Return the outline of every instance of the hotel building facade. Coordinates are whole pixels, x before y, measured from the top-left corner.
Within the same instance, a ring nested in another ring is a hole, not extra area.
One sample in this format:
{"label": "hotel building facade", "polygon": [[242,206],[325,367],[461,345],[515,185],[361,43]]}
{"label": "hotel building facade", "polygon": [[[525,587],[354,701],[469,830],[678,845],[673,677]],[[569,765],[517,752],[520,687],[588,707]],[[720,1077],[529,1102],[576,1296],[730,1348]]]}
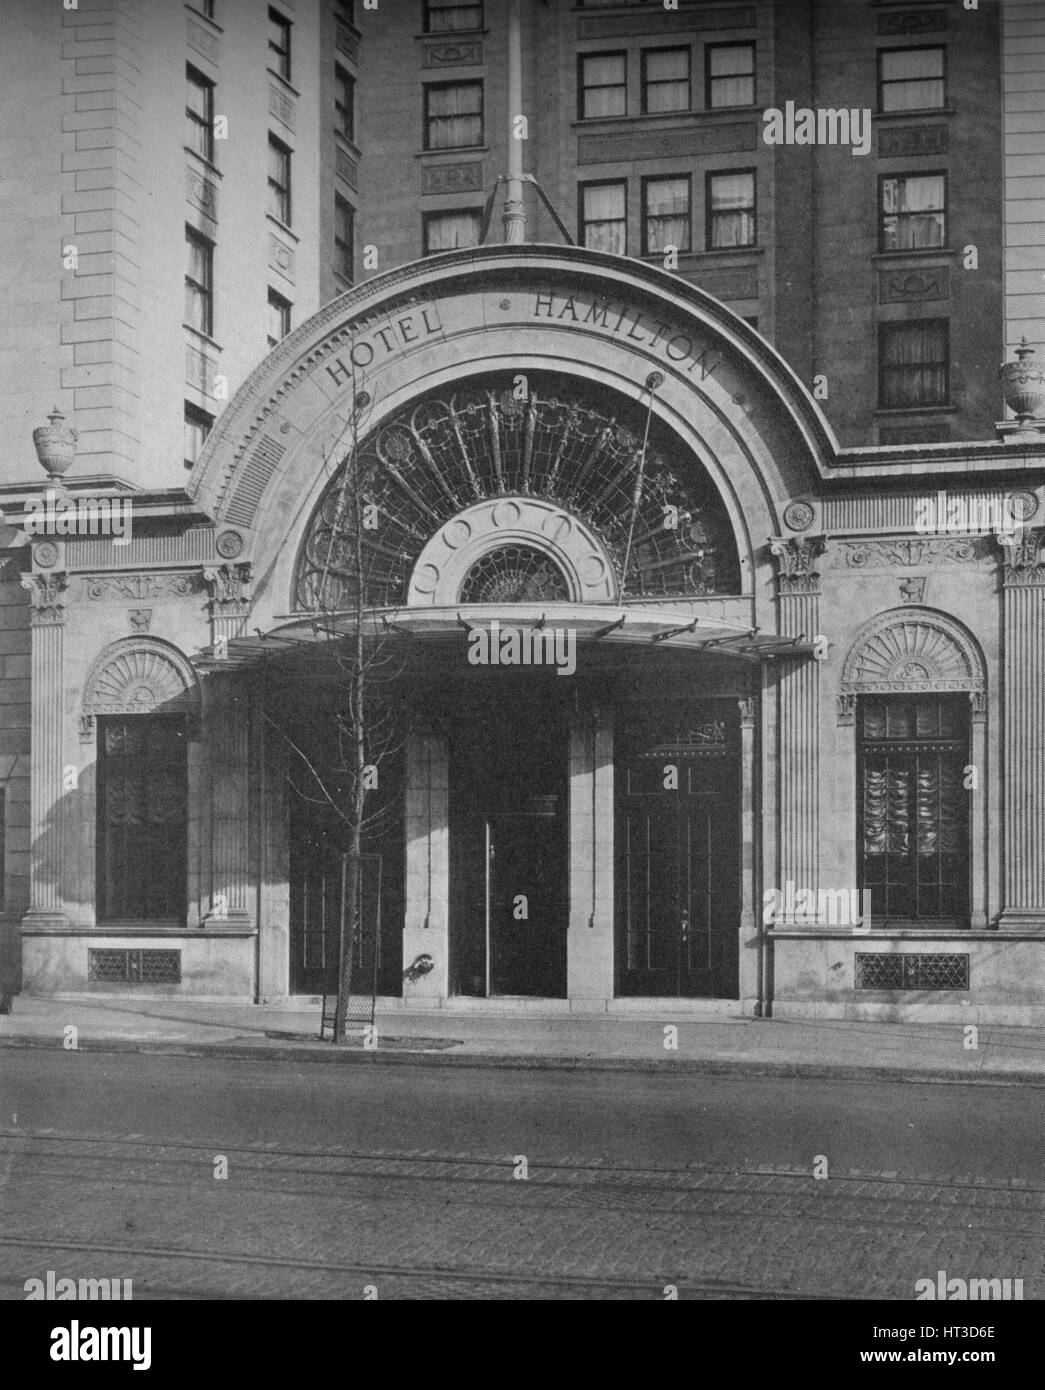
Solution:
{"label": "hotel building facade", "polygon": [[[322,801],[344,785],[344,702],[360,609],[367,653],[381,652],[367,715],[393,729],[370,802],[381,814],[365,843],[359,968],[387,1007],[713,1011],[770,1016],[1045,1021],[1045,384],[1030,347],[1045,345],[1045,6],[1035,0],[994,3],[636,3],[254,0],[80,0],[75,8],[10,0],[3,17],[4,281],[12,331],[0,349],[3,421],[0,730],[4,839],[3,992],[289,1000],[330,990],[336,971],[344,826]],[[129,531],[106,535],[92,518],[127,514]],[[519,18],[521,65],[509,62],[513,11]],[[768,144],[769,112],[793,139]]]}

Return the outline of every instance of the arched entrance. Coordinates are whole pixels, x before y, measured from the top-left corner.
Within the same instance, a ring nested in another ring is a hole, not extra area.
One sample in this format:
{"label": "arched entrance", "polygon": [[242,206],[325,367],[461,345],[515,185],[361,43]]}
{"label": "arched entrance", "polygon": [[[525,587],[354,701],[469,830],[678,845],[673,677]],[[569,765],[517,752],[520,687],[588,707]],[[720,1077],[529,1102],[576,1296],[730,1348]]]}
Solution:
{"label": "arched entrance", "polygon": [[[826,471],[835,445],[815,406],[773,350],[715,301],[661,271],[573,248],[517,247],[438,256],[355,290],[283,342],[222,419],[195,469],[192,488],[219,522],[219,544],[254,561],[251,624],[275,641],[348,634],[361,606],[369,634],[395,634],[406,650],[402,787],[403,902],[400,961],[404,994],[417,1002],[462,993],[610,1000],[617,993],[752,998],[757,987],[755,904],[756,747],[764,658],[804,655],[798,636],[778,637],[773,566],[762,538],[780,533],[787,504]],[[337,480],[351,457],[368,520],[354,549]],[[642,853],[633,832],[644,791],[628,769],[660,756],[658,805],[644,821]],[[721,729],[715,749],[699,745],[700,729]]]}

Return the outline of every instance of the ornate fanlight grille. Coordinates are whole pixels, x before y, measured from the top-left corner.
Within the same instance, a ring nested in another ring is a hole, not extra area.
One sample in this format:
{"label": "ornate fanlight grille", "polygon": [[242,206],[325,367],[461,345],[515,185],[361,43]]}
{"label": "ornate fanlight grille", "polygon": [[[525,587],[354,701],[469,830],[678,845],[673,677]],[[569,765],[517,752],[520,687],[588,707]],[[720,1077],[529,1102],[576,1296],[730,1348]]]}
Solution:
{"label": "ornate fanlight grille", "polygon": [[476,603],[562,601],[570,599],[569,588],[561,571],[550,558],[533,548],[521,545],[508,545],[483,555],[469,570],[461,587],[460,597],[463,602]]}
{"label": "ornate fanlight grille", "polygon": [[[550,501],[583,520],[601,539],[621,578],[640,462],[643,418],[638,407],[620,402],[634,413],[634,421],[610,416],[568,383],[556,381],[544,392],[534,373],[527,401],[495,386],[467,387],[450,396],[430,396],[361,442],[356,463],[357,484],[377,524],[361,532],[364,599],[369,607],[402,603],[415,560],[429,538],[454,516],[481,500],[503,496],[530,496]],[[628,597],[679,596],[736,592],[740,584],[736,555],[725,510],[698,461],[672,436],[663,431],[650,437],[626,583]],[[310,523],[298,568],[297,597],[301,608],[334,611],[350,606],[354,598],[354,508],[344,506],[344,467],[327,490]],[[552,563],[517,546],[515,559],[502,558],[500,575],[477,564],[465,586],[554,586]]]}

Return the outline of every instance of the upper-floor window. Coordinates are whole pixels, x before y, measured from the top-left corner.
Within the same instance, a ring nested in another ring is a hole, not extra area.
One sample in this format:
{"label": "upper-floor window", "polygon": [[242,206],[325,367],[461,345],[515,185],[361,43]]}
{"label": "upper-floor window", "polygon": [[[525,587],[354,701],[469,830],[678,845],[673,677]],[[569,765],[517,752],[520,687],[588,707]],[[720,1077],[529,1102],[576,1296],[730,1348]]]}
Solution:
{"label": "upper-floor window", "polygon": [[186,114],[187,120],[187,131],[186,142],[188,147],[212,164],[214,159],[214,84],[189,65],[186,72],[187,80]]}
{"label": "upper-floor window", "polygon": [[185,322],[199,331],[209,336],[213,334],[213,244],[205,237],[190,226],[186,226],[186,246],[188,263],[185,278]]}
{"label": "upper-floor window", "polygon": [[429,84],[424,88],[425,149],[431,150],[476,146],[483,144],[483,86],[481,82]]}
{"label": "upper-floor window", "polygon": [[580,188],[580,242],[585,247],[621,255],[626,255],[627,231],[627,210],[626,183],[622,181],[582,184]]}
{"label": "upper-floor window", "polygon": [[943,47],[926,47],[879,51],[879,109],[884,112],[940,108],[945,105],[945,51]]}
{"label": "upper-floor window", "polygon": [[355,140],[355,79],[338,63],[335,67],[335,127],[338,133],[351,142]]}
{"label": "upper-floor window", "polygon": [[441,251],[478,246],[482,215],[481,209],[461,209],[459,210],[428,213],[423,216],[423,253],[427,255]]}
{"label": "upper-floor window", "polygon": [[351,284],[354,277],[354,210],[350,203],[339,194],[335,194],[334,245],[334,269],[340,278]]}
{"label": "upper-floor window", "polygon": [[743,170],[711,173],[707,177],[707,249],[721,249],[756,246],[757,239],[755,170]]}
{"label": "upper-floor window", "polygon": [[268,346],[273,347],[290,332],[291,320],[291,303],[276,291],[269,287],[268,294]]}
{"label": "upper-floor window", "polygon": [[942,247],[946,245],[946,174],[941,173],[880,176],[880,248],[884,251]]}
{"label": "upper-floor window", "polygon": [[268,142],[268,210],[271,215],[288,227],[291,222],[291,151],[274,136],[269,134]]}
{"label": "upper-floor window", "polygon": [[679,252],[692,250],[691,185],[689,175],[668,177],[644,178],[642,186],[643,255],[662,252],[669,246],[674,246]]}
{"label": "upper-floor window", "polygon": [[578,107],[580,119],[604,118],[625,115],[627,108],[627,61],[625,52],[585,54],[579,57]]}
{"label": "upper-floor window", "polygon": [[713,109],[754,105],[755,101],[755,43],[715,44],[707,46],[705,52],[706,108]]}
{"label": "upper-floor window", "polygon": [[427,33],[482,29],[483,25],[483,5],[472,0],[425,0],[424,28]]}
{"label": "upper-floor window", "polygon": [[184,410],[183,454],[185,467],[192,467],[200,453],[212,427],[214,417],[189,402],[185,402]]}
{"label": "upper-floor window", "polygon": [[880,406],[885,409],[915,409],[949,404],[949,326],[946,319],[932,319],[884,324],[880,326],[879,352]]}
{"label": "upper-floor window", "polygon": [[642,54],[642,110],[645,115],[691,110],[690,49],[686,47],[645,50]]}
{"label": "upper-floor window", "polygon": [[291,22],[271,7],[268,12],[269,31],[268,36],[269,63],[273,70],[281,77],[289,82],[291,78]]}

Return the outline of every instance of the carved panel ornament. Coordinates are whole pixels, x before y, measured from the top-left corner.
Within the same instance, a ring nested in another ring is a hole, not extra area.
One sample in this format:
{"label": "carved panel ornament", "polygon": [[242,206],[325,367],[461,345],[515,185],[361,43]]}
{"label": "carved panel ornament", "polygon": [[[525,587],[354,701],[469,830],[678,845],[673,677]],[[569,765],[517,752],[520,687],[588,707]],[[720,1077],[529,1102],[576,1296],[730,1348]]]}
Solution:
{"label": "carved panel ornament", "polygon": [[902,538],[883,540],[851,541],[837,543],[835,567],[857,569],[877,569],[945,563],[968,563],[983,557],[988,553],[982,539],[973,537],[951,538]]}
{"label": "carved panel ornament", "polygon": [[123,600],[141,601],[154,599],[188,597],[197,589],[194,575],[181,572],[162,572],[157,573],[115,574],[97,574],[84,576],[87,598],[92,601]]}
{"label": "carved panel ornament", "polygon": [[426,68],[454,66],[468,66],[481,64],[483,60],[483,50],[482,43],[477,41],[454,43],[442,43],[424,46],[422,65]]}

